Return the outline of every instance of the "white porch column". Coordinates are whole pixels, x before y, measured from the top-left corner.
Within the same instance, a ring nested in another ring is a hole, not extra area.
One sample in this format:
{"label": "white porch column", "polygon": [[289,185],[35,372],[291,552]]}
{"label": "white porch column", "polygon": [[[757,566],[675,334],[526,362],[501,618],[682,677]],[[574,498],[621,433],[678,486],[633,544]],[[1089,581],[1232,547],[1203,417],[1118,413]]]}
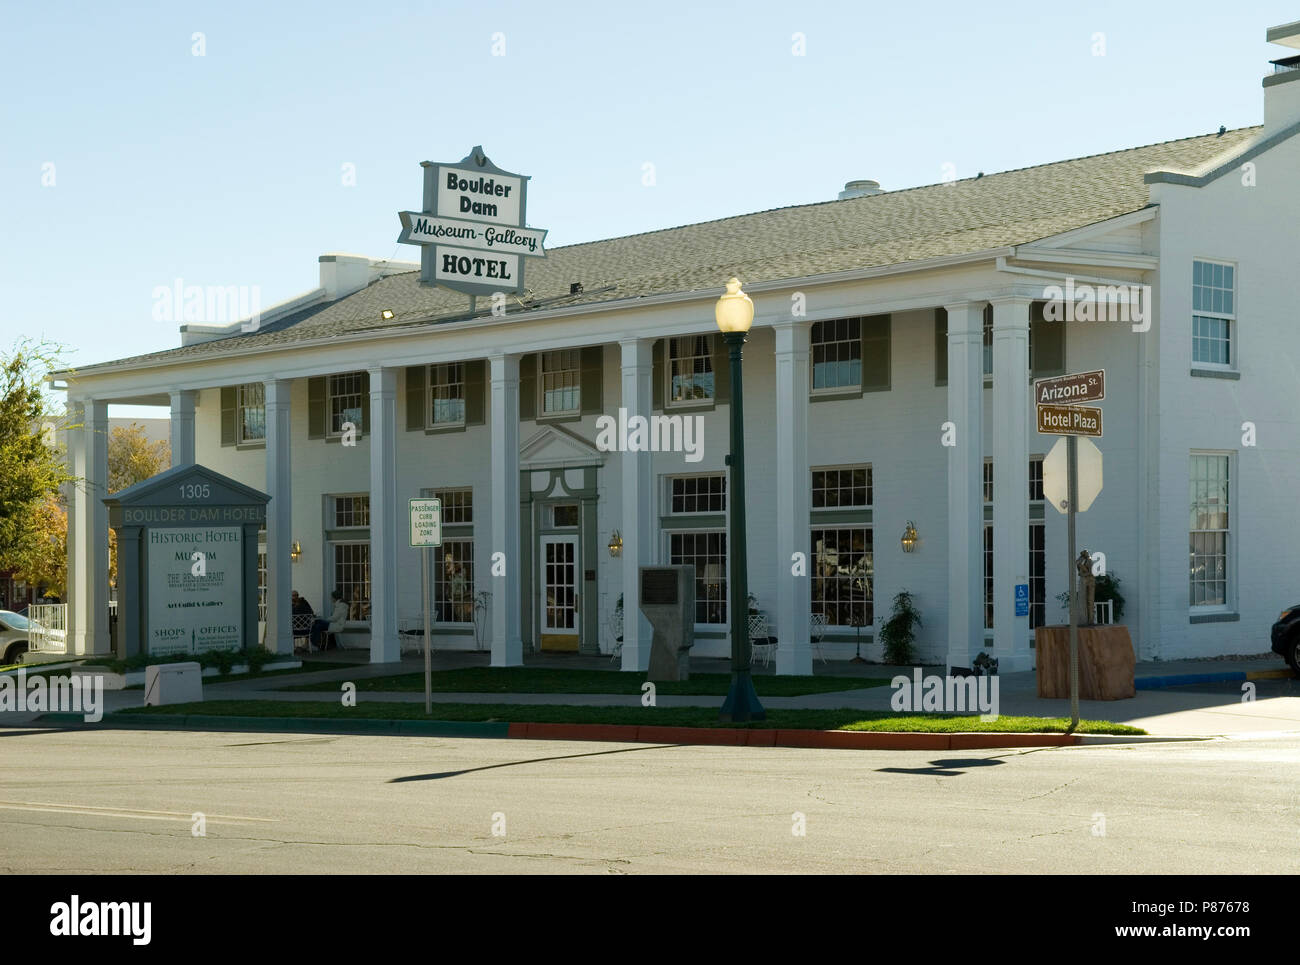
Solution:
{"label": "white porch column", "polygon": [[491,389],[491,457],[492,479],[491,502],[492,554],[504,553],[503,569],[494,558],[489,561],[488,572],[493,572],[491,610],[491,666],[522,666],[521,611],[521,564],[519,467],[519,354],[496,354],[489,358]]}
{"label": "white porch column", "polygon": [[369,369],[371,425],[364,427],[370,438],[370,518],[371,634],[370,659],[372,663],[400,662],[400,646],[397,634],[397,548],[406,533],[397,502],[396,453],[396,369],[378,367]]}
{"label": "white porch column", "polygon": [[107,442],[108,426],[107,403],[89,400],[73,404],[73,418],[82,427],[71,432],[72,472],[81,481],[75,484],[69,534],[69,578],[71,622],[71,652],[78,654],[104,654],[110,651],[108,619],[109,558],[108,545],[108,514],[102,500],[108,495]]}
{"label": "white porch column", "polygon": [[948,535],[949,543],[948,588],[948,667],[969,668],[983,640],[983,506],[982,497],[983,447],[982,432],[983,364],[982,359],[983,303],[961,302],[945,306],[948,317],[948,406],[945,430],[953,433],[948,458]]}
{"label": "white porch column", "polygon": [[[809,632],[811,605],[811,574],[809,518],[811,481],[808,460],[809,354],[810,323],[792,320],[775,323],[777,490],[777,579],[776,674],[809,675],[813,672]],[[804,557],[803,575],[792,576],[793,556],[800,552]]]}
{"label": "white porch column", "polygon": [[[624,617],[621,669],[625,671],[648,671],[652,633],[651,626],[639,608],[639,567],[651,563],[653,556],[651,515],[654,500],[651,452],[627,450],[621,456],[622,492],[622,550]],[[628,419],[637,414],[649,418],[652,414],[652,339],[621,339],[621,406],[627,410]]]}
{"label": "white porch column", "polygon": [[992,436],[993,482],[994,648],[1000,671],[1021,671],[1031,669],[1032,663],[1028,643],[1028,616],[1015,617],[1015,585],[1028,583],[1028,470],[1030,421],[1029,358],[1028,351],[1030,298],[1019,296],[993,297],[993,341]]}
{"label": "white porch column", "polygon": [[195,404],[197,393],[192,390],[175,389],[170,392],[170,446],[172,467],[195,463]]}
{"label": "white porch column", "polygon": [[292,474],[290,430],[290,400],[292,384],[291,380],[272,380],[264,383],[266,434],[266,491],[270,497],[267,507],[266,532],[267,559],[266,624],[264,647],[274,653],[291,655],[293,651],[291,615]]}

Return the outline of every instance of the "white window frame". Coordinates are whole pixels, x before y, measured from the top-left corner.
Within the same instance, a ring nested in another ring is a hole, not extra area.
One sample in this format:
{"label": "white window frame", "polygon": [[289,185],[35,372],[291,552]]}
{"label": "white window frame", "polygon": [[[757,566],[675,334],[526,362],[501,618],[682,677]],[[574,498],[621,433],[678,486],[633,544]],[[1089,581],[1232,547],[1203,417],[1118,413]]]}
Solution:
{"label": "white window frame", "polygon": [[[808,373],[811,396],[829,395],[833,396],[862,391],[863,374],[862,341],[862,323],[865,316],[857,315],[818,320],[811,325],[809,331],[809,368]],[[816,387],[816,355],[818,346],[841,345],[852,345],[855,341],[858,346],[859,377],[857,383],[830,386]],[[857,323],[857,336],[818,342],[813,338],[818,326],[836,325],[840,322]]]}
{"label": "white window frame", "polygon": [[[239,384],[237,388],[236,422],[237,442],[239,446],[250,447],[265,446],[266,440],[265,388],[263,383],[257,382]],[[262,423],[263,433],[261,437],[251,438],[245,437],[244,431],[245,427],[244,410],[260,408],[262,412]],[[248,401],[247,396],[253,391],[261,399],[252,402]]]}
{"label": "white window frame", "polygon": [[[868,552],[872,561],[870,578],[872,587],[869,601],[872,612],[871,622],[862,626],[860,632],[874,634],[877,618],[875,591],[877,581],[873,522],[836,522],[828,520],[823,522],[816,522],[809,526],[809,562],[813,569],[810,575],[810,598],[814,608],[819,604],[812,592],[817,579],[835,579],[835,577],[818,577],[816,570],[819,561],[816,549],[815,532],[842,531],[863,530],[870,538],[871,548]],[[855,628],[850,624],[829,623],[825,624],[827,629],[839,632],[854,632]]]}
{"label": "white window frame", "polygon": [[[456,427],[465,425],[466,395],[465,362],[460,362],[430,364],[426,371],[426,426],[430,428]],[[437,420],[435,404],[439,401],[437,394],[440,389],[448,389],[459,386],[459,396],[449,395],[444,398],[447,402],[458,398],[460,405],[460,417],[456,419]],[[442,378],[447,375],[458,375],[456,379]]]}
{"label": "white window frame", "polygon": [[[330,438],[339,438],[345,434],[341,428],[336,429],[334,425],[334,402],[336,398],[345,398],[355,395],[357,399],[357,419],[355,424],[359,435],[366,429],[362,424],[365,405],[364,370],[330,374],[326,376],[326,435]],[[335,393],[335,379],[355,378],[359,389],[354,393]]]}
{"label": "white window frame", "polygon": [[[1235,545],[1234,534],[1238,533],[1238,492],[1235,453],[1221,450],[1191,450],[1189,454],[1188,475],[1189,490],[1192,477],[1192,461],[1198,457],[1205,457],[1226,460],[1228,511],[1227,529],[1192,530],[1189,521],[1188,538],[1190,543],[1191,533],[1224,533],[1224,554],[1225,558],[1224,575],[1224,602],[1220,604],[1192,604],[1190,567],[1188,574],[1188,606],[1189,616],[1237,613],[1237,580],[1236,576],[1238,552]],[[1192,508],[1189,494],[1188,517]],[[1189,565],[1191,553],[1189,544]]]}
{"label": "white window frame", "polygon": [[[722,623],[696,622],[694,625],[697,632],[719,632],[730,631],[732,615],[730,559],[730,538],[729,527],[708,526],[699,528],[673,528],[662,531],[663,545],[663,558],[672,566],[672,540],[674,536],[690,536],[697,537],[713,535],[720,535],[723,539],[723,550],[721,556],[721,562],[723,574],[723,593],[721,599],[728,618]],[[673,514],[679,518],[689,518],[692,514]],[[697,580],[703,580],[703,575],[697,575]],[[697,614],[700,602],[697,595]]]}
{"label": "white window frame", "polygon": [[[538,392],[537,411],[542,417],[576,415],[581,413],[582,367],[582,349],[577,348],[547,351],[539,353],[537,379]],[[577,404],[567,409],[551,409],[547,407],[548,377],[557,380],[564,378],[573,380],[565,385],[553,385],[551,390],[572,391]],[[568,363],[571,359],[572,363],[547,371],[548,360]]]}
{"label": "white window frame", "polygon": [[[874,509],[874,475],[872,463],[861,463],[811,466],[809,472],[809,500],[810,510],[813,514],[842,511],[862,511]],[[866,474],[866,500],[865,504],[855,505],[824,506],[818,507],[813,505],[813,495],[815,490],[812,484],[814,472],[842,472],[864,470]]]}
{"label": "white window frame", "polygon": [[[477,567],[475,538],[472,533],[445,538],[442,546],[435,549],[436,564],[432,573],[431,598],[434,603],[434,622],[437,626],[461,629],[468,627],[472,630],[474,623],[474,611],[473,607],[476,594],[476,571]],[[439,591],[439,586],[450,586],[449,581],[444,578],[440,580],[440,575],[445,574],[445,562],[446,548],[450,544],[468,544],[470,575],[466,580],[468,597],[460,603],[469,605],[469,619],[464,621],[437,619],[438,603],[451,603],[455,602],[442,600]]]}
{"label": "white window frame", "polygon": [[[717,381],[717,373],[713,368],[713,337],[709,335],[698,335],[692,335],[668,338],[665,355],[665,373],[666,383],[664,387],[665,408],[674,409],[686,409],[711,405],[716,401]],[[712,378],[712,384],[706,396],[675,400],[673,394],[675,363],[692,362],[691,385],[695,386],[695,377],[707,375]],[[689,355],[678,355],[674,350],[682,343],[686,343],[689,339],[692,343],[702,339],[705,349],[703,353],[693,352]],[[707,366],[707,372],[694,373],[694,363],[702,358]]]}
{"label": "white window frame", "polygon": [[[675,473],[664,476],[663,501],[662,515],[680,518],[688,518],[724,514],[728,512],[729,475],[724,472],[708,472],[706,473]],[[688,511],[675,511],[673,507],[673,484],[675,480],[701,479],[718,478],[722,483],[722,508]]]}
{"label": "white window frame", "polygon": [[[1237,371],[1239,364],[1239,344],[1237,325],[1240,279],[1239,267],[1236,263],[1208,258],[1192,257],[1192,276],[1190,281],[1191,361],[1192,367],[1223,371]],[[1202,286],[1211,289],[1231,292],[1233,311],[1228,312],[1195,309],[1196,280],[1195,273],[1197,264],[1231,269],[1233,277],[1232,287]],[[1228,351],[1228,363],[1205,361],[1196,359],[1196,317],[1201,317],[1225,321],[1227,330],[1226,344]]]}
{"label": "white window frame", "polygon": [[[368,538],[346,539],[333,539],[328,542],[327,575],[329,584],[324,593],[323,613],[318,615],[323,619],[328,619],[333,605],[332,592],[339,587],[335,577],[337,570],[336,554],[339,548],[345,546],[366,546],[367,564],[370,570],[371,586],[373,590],[373,559],[371,555],[372,541]],[[352,607],[358,602],[345,594],[349,608],[349,617],[345,622],[345,628],[369,627],[369,622],[363,618],[352,619]],[[367,599],[367,604],[372,606],[373,600]]]}

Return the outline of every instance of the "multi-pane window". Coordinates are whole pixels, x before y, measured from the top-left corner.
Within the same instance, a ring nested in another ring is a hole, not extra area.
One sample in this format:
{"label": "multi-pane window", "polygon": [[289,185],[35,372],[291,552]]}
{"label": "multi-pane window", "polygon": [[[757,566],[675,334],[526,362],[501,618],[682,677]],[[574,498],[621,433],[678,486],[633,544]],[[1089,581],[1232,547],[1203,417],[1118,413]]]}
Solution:
{"label": "multi-pane window", "polygon": [[669,535],[669,565],[693,565],[695,569],[696,609],[695,620],[697,624],[726,625],[728,617],[727,547],[727,533],[720,531],[688,532],[673,531]]}
{"label": "multi-pane window", "polygon": [[472,524],[473,520],[472,495],[472,488],[444,489],[435,490],[433,495],[441,501],[442,525]]}
{"label": "multi-pane window", "polygon": [[1190,606],[1224,606],[1229,602],[1228,561],[1230,526],[1229,479],[1229,459],[1228,455],[1192,454],[1190,465]]}
{"label": "multi-pane window", "polygon": [[465,383],[463,363],[431,364],[428,375],[429,395],[429,426],[462,425],[465,420]]}
{"label": "multi-pane window", "polygon": [[870,627],[874,622],[873,601],[874,576],[873,557],[873,529],[868,526],[813,528],[811,538],[813,561],[812,610],[823,614],[827,625],[841,627]]}
{"label": "multi-pane window", "polygon": [[985,524],[983,531],[983,558],[984,568],[983,578],[984,598],[984,629],[992,629],[994,625],[994,604],[993,525]]}
{"label": "multi-pane window", "polygon": [[263,383],[248,383],[238,386],[238,427],[240,444],[264,442],[266,436],[265,391]]}
{"label": "multi-pane window", "polygon": [[581,350],[569,349],[541,353],[541,374],[542,412],[549,414],[577,413],[581,408]]}
{"label": "multi-pane window", "polygon": [[698,335],[669,339],[669,404],[680,404],[713,399],[715,395],[715,381],[710,340],[709,336]]}
{"label": "multi-pane window", "polygon": [[328,376],[328,397],[329,429],[330,435],[340,435],[346,432],[349,425],[358,431],[362,430],[363,372],[355,372]]}
{"label": "multi-pane window", "polygon": [[1041,501],[1045,500],[1043,473],[1043,457],[1035,457],[1030,459],[1029,468],[1029,501]]}
{"label": "multi-pane window", "polygon": [[1234,361],[1231,347],[1232,331],[1235,320],[1235,268],[1231,265],[1202,261],[1193,261],[1193,361],[1199,363],[1229,365]]}
{"label": "multi-pane window", "polygon": [[435,567],[434,584],[435,620],[442,623],[472,624],[474,616],[474,543],[472,539],[445,539],[439,550],[441,565]]}
{"label": "multi-pane window", "polygon": [[861,318],[856,317],[816,322],[812,327],[810,337],[812,372],[812,387],[814,391],[859,388],[862,381],[862,351]]}
{"label": "multi-pane window", "polygon": [[872,466],[861,466],[812,470],[811,509],[825,509],[855,507],[871,507],[873,498]]}
{"label": "multi-pane window", "polygon": [[715,475],[672,477],[670,481],[670,513],[675,514],[704,513],[721,513],[726,511],[726,476],[722,474]]}
{"label": "multi-pane window", "polygon": [[983,502],[990,505],[993,501],[993,486],[994,482],[993,471],[993,464],[991,460],[985,460],[983,464],[982,489],[983,493]]}
{"label": "multi-pane window", "polygon": [[355,621],[368,621],[370,608],[370,543],[359,542],[336,542],[331,544],[333,563],[333,588],[340,591],[349,608],[348,619]]}
{"label": "multi-pane window", "polygon": [[1029,527],[1029,590],[1030,594],[1029,625],[1032,630],[1046,623],[1046,570],[1045,525],[1040,521],[1031,523]]}
{"label": "multi-pane window", "polygon": [[369,526],[369,494],[333,496],[332,528],[363,528]]}

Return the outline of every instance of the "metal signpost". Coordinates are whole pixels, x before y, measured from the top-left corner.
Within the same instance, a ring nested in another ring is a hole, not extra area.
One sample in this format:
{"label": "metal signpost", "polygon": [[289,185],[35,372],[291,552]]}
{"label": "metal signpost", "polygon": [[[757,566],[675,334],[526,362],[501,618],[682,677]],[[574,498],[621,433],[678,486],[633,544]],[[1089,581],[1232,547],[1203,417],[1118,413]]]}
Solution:
{"label": "metal signpost", "polygon": [[[1096,452],[1095,475],[1090,471],[1088,482],[1089,496],[1084,502],[1080,495],[1078,436],[1102,437],[1102,410],[1079,404],[1104,400],[1105,376],[1104,369],[1058,377],[1038,380],[1034,384],[1038,432],[1063,435],[1044,462],[1044,490],[1048,497],[1049,473],[1055,497],[1049,497],[1058,510],[1066,513],[1068,522],[1069,632],[1070,691],[1072,728],[1077,728],[1079,721],[1078,699],[1079,683],[1078,640],[1078,590],[1075,566],[1077,513],[1086,510],[1101,489],[1101,455],[1091,443],[1084,441]],[[1060,498],[1060,465],[1059,450],[1063,442],[1065,447],[1065,498]]]}
{"label": "metal signpost", "polygon": [[441,501],[436,498],[411,498],[409,502],[410,530],[410,547],[421,547],[423,612],[424,621],[423,632],[425,679],[426,715],[432,715],[431,661],[431,630],[429,577],[430,573],[429,556],[430,547],[441,546]]}

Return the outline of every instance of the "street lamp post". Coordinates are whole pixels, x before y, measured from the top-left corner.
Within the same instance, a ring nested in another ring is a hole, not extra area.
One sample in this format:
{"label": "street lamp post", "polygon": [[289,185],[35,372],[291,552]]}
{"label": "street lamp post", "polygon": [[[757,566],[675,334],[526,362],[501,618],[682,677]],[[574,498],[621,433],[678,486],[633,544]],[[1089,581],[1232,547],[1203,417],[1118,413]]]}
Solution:
{"label": "street lamp post", "polygon": [[734,277],[727,282],[726,292],[715,305],[715,317],[729,350],[731,386],[730,454],[726,460],[730,470],[730,483],[727,500],[730,517],[731,654],[732,674],[729,691],[720,710],[720,720],[738,722],[765,719],[766,715],[753,686],[751,674],[751,649],[748,631],[748,593],[746,555],[742,352],[753,317],[754,309],[752,301],[741,289],[739,280]]}

